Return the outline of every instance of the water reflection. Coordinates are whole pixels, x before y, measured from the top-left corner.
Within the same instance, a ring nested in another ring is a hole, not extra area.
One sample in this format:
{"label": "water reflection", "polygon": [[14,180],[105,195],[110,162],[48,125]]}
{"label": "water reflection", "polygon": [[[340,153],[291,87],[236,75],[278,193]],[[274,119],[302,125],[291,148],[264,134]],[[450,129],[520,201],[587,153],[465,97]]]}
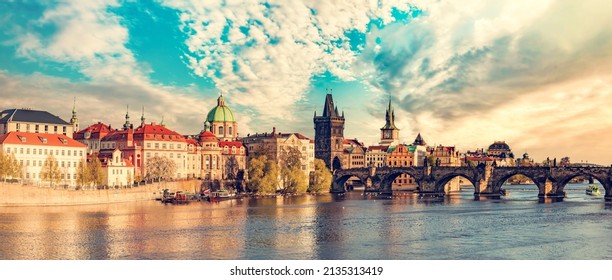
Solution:
{"label": "water reflection", "polygon": [[474,200],[473,189],[449,194],[440,200],[424,200],[415,195],[404,195],[387,198],[364,195],[360,192],[352,192],[341,195],[279,197],[222,201],[218,203],[193,203],[186,205],[164,205],[154,201],[105,205],[52,207],[4,207],[0,218],[0,259],[518,259],[543,259],[560,258],[589,259],[598,258],[609,259],[612,245],[609,241],[612,231],[609,222],[612,217],[612,203],[604,203],[602,197],[585,196],[583,186],[567,186],[568,197],[558,203],[539,203],[536,190],[523,187],[510,188],[509,195],[495,200]]}

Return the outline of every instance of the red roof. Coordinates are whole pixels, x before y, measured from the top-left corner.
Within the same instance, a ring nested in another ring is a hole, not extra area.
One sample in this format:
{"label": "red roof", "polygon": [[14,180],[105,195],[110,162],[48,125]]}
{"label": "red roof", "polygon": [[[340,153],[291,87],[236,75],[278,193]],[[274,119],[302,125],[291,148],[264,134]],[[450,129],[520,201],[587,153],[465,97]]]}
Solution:
{"label": "red roof", "polygon": [[185,137],[176,132],[169,129],[164,126],[154,123],[149,124],[145,124],[140,126],[134,130],[134,138],[142,140],[165,140],[172,141],[185,142]]}
{"label": "red roof", "polygon": [[379,145],[375,146],[370,146],[366,149],[371,150],[378,150],[386,152],[389,146]]}
{"label": "red roof", "polygon": [[229,146],[241,147],[244,145],[241,142],[237,141],[220,141],[219,144],[220,147]]}
{"label": "red roof", "polygon": [[82,134],[86,132],[95,133],[106,132],[110,132],[110,126],[100,122],[98,122],[98,123],[90,125],[90,126],[77,132],[77,133]]}
{"label": "red roof", "polygon": [[7,134],[0,135],[0,143],[3,144],[35,145],[53,146],[70,147],[85,148],[85,145],[71,138],[61,134],[29,133],[31,132],[10,132]]}
{"label": "red roof", "polygon": [[200,142],[218,142],[218,139],[217,139],[215,134],[209,131],[203,131],[198,137]]}
{"label": "red roof", "polygon": [[186,142],[189,144],[193,144],[191,145],[197,146],[198,144],[198,142],[193,139],[186,139]]}

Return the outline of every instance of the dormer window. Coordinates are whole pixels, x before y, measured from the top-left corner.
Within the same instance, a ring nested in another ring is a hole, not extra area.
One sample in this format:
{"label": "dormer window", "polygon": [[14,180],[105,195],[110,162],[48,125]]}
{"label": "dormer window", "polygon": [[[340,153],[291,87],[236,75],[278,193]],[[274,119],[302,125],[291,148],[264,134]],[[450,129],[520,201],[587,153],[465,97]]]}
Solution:
{"label": "dormer window", "polygon": [[26,142],[26,137],[19,135],[18,136],[19,140],[24,143]]}
{"label": "dormer window", "polygon": [[48,143],[47,142],[47,139],[41,136],[38,136],[39,140],[44,144]]}
{"label": "dormer window", "polygon": [[67,140],[63,138],[59,138],[59,139],[62,143],[63,144],[65,145],[69,142]]}

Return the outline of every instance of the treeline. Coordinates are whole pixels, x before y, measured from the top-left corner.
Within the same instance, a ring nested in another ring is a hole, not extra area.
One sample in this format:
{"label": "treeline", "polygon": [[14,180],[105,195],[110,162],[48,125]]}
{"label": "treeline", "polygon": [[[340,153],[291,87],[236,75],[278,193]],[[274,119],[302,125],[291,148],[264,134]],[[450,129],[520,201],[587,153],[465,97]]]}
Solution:
{"label": "treeline", "polygon": [[249,179],[247,187],[252,192],[260,194],[289,193],[300,193],[311,192],[316,193],[330,188],[332,176],[322,160],[314,159],[315,170],[308,176],[302,171],[300,159],[301,155],[297,149],[291,148],[286,152],[280,155],[279,163],[262,154],[252,157],[249,161],[248,171]]}

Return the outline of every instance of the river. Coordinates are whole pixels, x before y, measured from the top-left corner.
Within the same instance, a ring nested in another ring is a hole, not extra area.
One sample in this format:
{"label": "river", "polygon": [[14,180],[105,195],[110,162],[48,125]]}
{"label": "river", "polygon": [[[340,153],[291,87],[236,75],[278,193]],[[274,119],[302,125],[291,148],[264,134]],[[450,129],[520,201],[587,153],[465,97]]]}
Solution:
{"label": "river", "polygon": [[484,259],[612,259],[612,206],[604,202],[603,196],[595,197],[585,195],[585,184],[572,184],[566,188],[568,196],[563,202],[539,202],[535,185],[506,186],[510,194],[498,200],[474,200],[473,189],[468,189],[448,195],[443,201],[425,201],[412,196],[384,199],[364,196],[361,192],[350,192],[343,196],[323,195],[232,200],[215,203],[196,202],[185,205],[164,205],[156,201],[150,201],[102,205],[31,207],[3,207],[0,216],[0,259],[249,259],[398,259],[402,260],[443,259],[479,260]]}

